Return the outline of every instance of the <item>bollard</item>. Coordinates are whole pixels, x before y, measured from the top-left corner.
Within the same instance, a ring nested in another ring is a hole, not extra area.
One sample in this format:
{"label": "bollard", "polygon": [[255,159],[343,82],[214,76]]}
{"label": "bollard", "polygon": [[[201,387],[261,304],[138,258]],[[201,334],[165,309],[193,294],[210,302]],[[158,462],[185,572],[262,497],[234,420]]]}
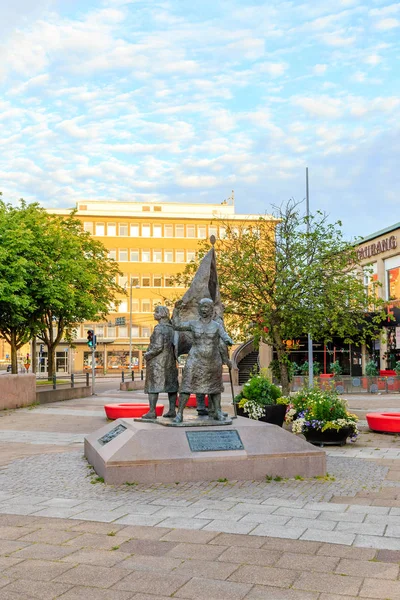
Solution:
{"label": "bollard", "polygon": [[133,382],[134,380],[134,372],[132,369],[131,376]]}
{"label": "bollard", "polygon": [[122,371],[121,375],[122,373],[122,383],[124,383],[124,371]]}
{"label": "bollard", "polygon": [[86,376],[86,386],[89,387],[89,374],[87,371]]}
{"label": "bollard", "polygon": [[74,374],[71,374],[71,388],[74,388]]}
{"label": "bollard", "polygon": [[144,378],[143,373],[143,369],[141,369],[141,380],[145,379]]}
{"label": "bollard", "polygon": [[55,391],[56,387],[56,374],[53,374],[52,378],[53,384],[53,388]]}

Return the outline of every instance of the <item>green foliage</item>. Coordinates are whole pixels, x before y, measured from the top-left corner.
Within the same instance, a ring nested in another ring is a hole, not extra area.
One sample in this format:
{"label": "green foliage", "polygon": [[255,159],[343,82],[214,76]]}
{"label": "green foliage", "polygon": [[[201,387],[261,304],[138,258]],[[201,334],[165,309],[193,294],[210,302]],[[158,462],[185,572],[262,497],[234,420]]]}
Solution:
{"label": "green foliage", "polygon": [[377,366],[375,362],[371,360],[366,363],[365,370],[365,372],[368,377],[375,377],[379,375],[379,371]]}
{"label": "green foliage", "polygon": [[[308,376],[309,372],[309,365],[308,360],[301,365],[299,369],[302,375],[304,376]],[[321,367],[319,363],[315,361],[313,361],[313,373],[314,377],[319,375],[321,371]]]}
{"label": "green foliage", "polygon": [[396,375],[396,376],[400,377],[400,361],[397,361],[395,364],[394,368]]}
{"label": "green foliage", "polygon": [[330,366],[330,372],[337,376],[342,374],[342,369],[339,363],[339,361],[335,360],[337,361],[332,362]]}
{"label": "green foliage", "polygon": [[281,390],[277,385],[272,384],[267,374],[266,369],[262,369],[259,374],[252,374],[247,383],[245,383],[242,390],[238,396],[236,396],[235,401],[248,400],[252,401],[262,406],[277,404],[277,400],[282,394]]}

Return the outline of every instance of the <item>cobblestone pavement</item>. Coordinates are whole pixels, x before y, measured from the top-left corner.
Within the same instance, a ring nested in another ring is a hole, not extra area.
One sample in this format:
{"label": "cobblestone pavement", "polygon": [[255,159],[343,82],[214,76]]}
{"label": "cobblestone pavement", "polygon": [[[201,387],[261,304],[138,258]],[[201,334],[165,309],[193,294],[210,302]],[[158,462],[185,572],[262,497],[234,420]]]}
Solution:
{"label": "cobblestone pavement", "polygon": [[[190,483],[108,486],[101,482],[82,456],[84,434],[104,425],[103,403],[126,400],[143,401],[143,394],[121,394],[116,393],[1,414],[0,419],[0,575],[0,600],[21,600],[62,598],[66,600],[158,600],[171,597],[208,599],[331,600],[362,598],[400,600],[400,437],[363,432],[357,444],[327,448],[328,476],[324,478],[251,481],[221,481]],[[350,398],[359,412],[379,409],[379,400],[393,410],[400,407],[400,396],[379,398]],[[225,395],[225,406],[229,409],[229,397]]]}

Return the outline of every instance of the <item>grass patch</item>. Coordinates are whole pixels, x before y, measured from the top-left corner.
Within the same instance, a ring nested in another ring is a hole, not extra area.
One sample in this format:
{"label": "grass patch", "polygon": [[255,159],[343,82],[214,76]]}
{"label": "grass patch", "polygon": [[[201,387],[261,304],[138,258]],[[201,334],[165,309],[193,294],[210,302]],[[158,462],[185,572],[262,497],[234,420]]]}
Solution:
{"label": "grass patch", "polygon": [[104,483],[104,478],[102,477],[97,477],[93,479],[92,479],[90,483],[92,484],[103,483]]}
{"label": "grass patch", "polygon": [[[44,386],[51,385],[53,384],[53,380],[37,380],[36,383],[37,386]],[[58,385],[65,384],[69,384],[70,382],[70,380],[56,380],[56,384],[60,384]]]}

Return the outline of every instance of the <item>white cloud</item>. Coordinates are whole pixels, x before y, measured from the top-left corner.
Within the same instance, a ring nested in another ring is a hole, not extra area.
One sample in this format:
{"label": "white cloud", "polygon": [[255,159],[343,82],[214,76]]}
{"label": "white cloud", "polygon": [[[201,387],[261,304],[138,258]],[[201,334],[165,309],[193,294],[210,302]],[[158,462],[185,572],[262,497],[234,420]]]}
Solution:
{"label": "white cloud", "polygon": [[296,97],[292,99],[294,104],[303,108],[306,112],[312,116],[324,118],[331,118],[335,119],[340,117],[343,112],[342,104],[340,100],[327,97]]}
{"label": "white cloud", "polygon": [[375,28],[379,31],[388,31],[396,28],[400,26],[400,20],[399,20],[395,18],[385,18],[387,19],[382,19],[378,21],[375,25]]}
{"label": "white cloud", "polygon": [[382,62],[382,57],[374,53],[370,55],[365,58],[365,63],[370,65],[372,66],[376,66]]}
{"label": "white cloud", "polygon": [[313,72],[314,74],[319,76],[324,74],[325,73],[327,69],[327,65],[325,64],[316,64],[313,68]]}
{"label": "white cloud", "polygon": [[284,74],[288,67],[289,66],[285,63],[278,63],[266,62],[260,65],[260,71],[263,72],[267,73],[272,77],[278,77]]}

